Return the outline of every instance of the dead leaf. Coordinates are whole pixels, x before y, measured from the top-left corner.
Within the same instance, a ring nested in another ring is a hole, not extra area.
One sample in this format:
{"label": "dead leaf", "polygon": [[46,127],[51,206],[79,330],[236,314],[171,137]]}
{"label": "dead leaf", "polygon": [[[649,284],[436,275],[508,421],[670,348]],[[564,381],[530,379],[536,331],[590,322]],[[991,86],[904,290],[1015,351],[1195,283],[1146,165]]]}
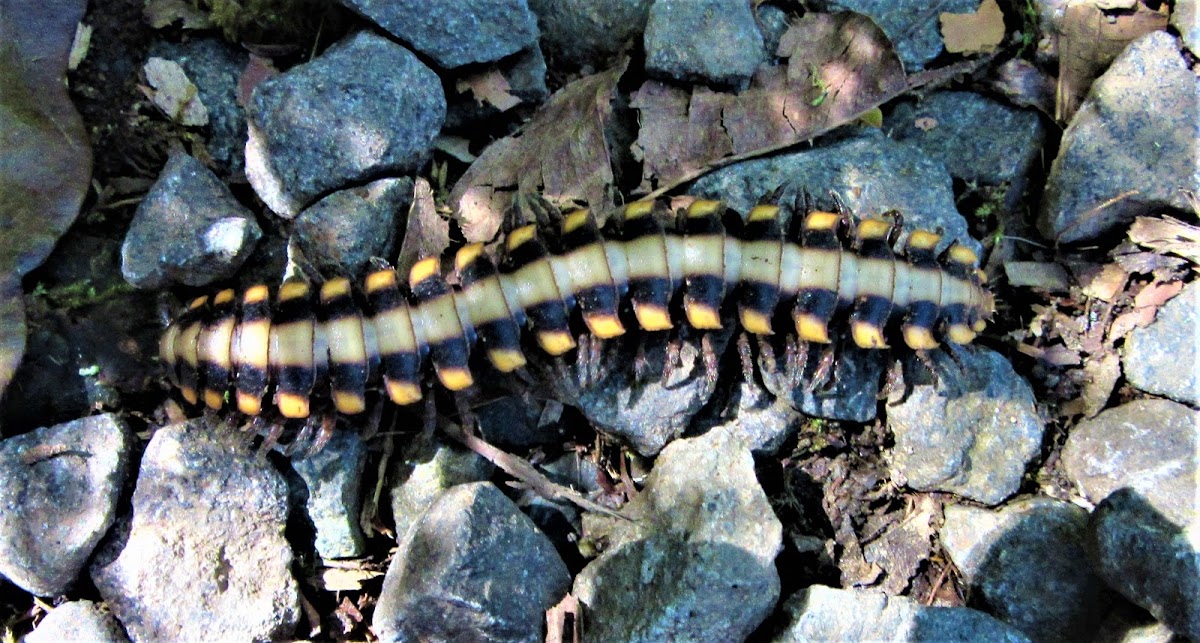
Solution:
{"label": "dead leaf", "polygon": [[169,26],[179,20],[183,29],[206,29],[212,27],[212,22],[208,13],[199,9],[193,1],[187,0],[147,0],[143,10],[143,15],[150,26],[155,29],[161,29]]}
{"label": "dead leaf", "polygon": [[1109,329],[1108,336],[1108,342],[1113,343],[1124,337],[1134,329],[1147,326],[1155,320],[1156,308],[1141,308],[1124,313],[1115,318]]}
{"label": "dead leaf", "polygon": [[320,584],[321,589],[331,592],[348,591],[359,591],[363,589],[363,583],[383,575],[381,571],[368,569],[338,568],[325,567],[321,569]]}
{"label": "dead leaf", "polygon": [[634,156],[643,160],[643,178],[638,190],[653,198],[714,168],[786,148],[859,118],[909,88],[901,64],[888,39],[868,17],[852,13],[824,14],[811,12],[791,26],[781,39],[777,54],[788,60],[786,67],[763,65],[754,76],[749,89],[738,94],[720,93],[699,86],[692,91],[651,80],[643,84],[631,97],[631,105],[639,111],[641,125],[634,148]]}
{"label": "dead leaf", "polygon": [[617,83],[624,70],[624,64],[615,69],[573,81],[554,94],[518,135],[496,141],[487,147],[454,187],[449,202],[467,241],[490,241],[496,236],[506,211],[513,203],[517,193],[541,195],[552,203],[576,200],[595,205],[611,203],[610,192],[614,179],[606,132],[611,122]]}
{"label": "dead leaf", "polygon": [[478,157],[470,151],[470,140],[464,137],[446,134],[440,134],[434,140],[433,147],[466,164],[474,162]]}
{"label": "dead leaf", "polygon": [[1161,253],[1170,253],[1184,258],[1196,265],[1200,265],[1200,227],[1186,223],[1169,216],[1157,217],[1138,217],[1131,226],[1128,234],[1131,241]]}
{"label": "dead leaf", "polygon": [[1001,93],[1017,106],[1034,107],[1053,119],[1055,112],[1056,79],[1029,61],[1021,58],[1013,58],[1000,65],[988,81],[991,88]]}
{"label": "dead leaf", "polygon": [[1062,20],[1062,33],[1059,38],[1060,70],[1056,95],[1055,119],[1064,124],[1073,116],[1095,80],[1130,42],[1145,34],[1166,28],[1168,23],[1167,3],[1162,3],[1159,10],[1150,9],[1141,1],[1133,2],[1131,8],[1112,9],[1102,0],[1073,0],[1065,9]]}
{"label": "dead leaf", "polygon": [[41,264],[63,234],[75,220],[90,183],[92,156],[84,126],[68,95],[65,73],[77,28],[87,4],[78,0],[65,0],[48,5],[37,0],[0,0],[0,133],[0,209],[0,364],[0,395],[7,386],[23,355],[25,344],[25,319],[20,278]]}
{"label": "dead leaf", "polygon": [[428,181],[423,177],[417,177],[414,182],[414,190],[412,202],[408,214],[405,233],[396,262],[396,269],[402,275],[407,275],[413,264],[422,258],[439,256],[450,244],[449,229],[449,222],[438,215],[432,189]]}
{"label": "dead leaf", "polygon": [[1118,295],[1122,293],[1130,275],[1121,265],[1113,263],[1086,272],[1079,277],[1084,295],[1110,303],[1115,301]]}
{"label": "dead leaf", "polygon": [[146,79],[153,91],[142,90],[171,120],[185,126],[196,127],[208,124],[208,112],[200,99],[198,89],[188,78],[181,65],[174,61],[155,57],[151,57],[142,68]]}
{"label": "dead leaf", "polygon": [[983,0],[976,12],[960,14],[945,12],[939,14],[941,29],[946,51],[950,53],[963,53],[970,54],[992,52],[1003,41],[1005,32],[1003,12],[995,0]]}
{"label": "dead leaf", "polygon": [[478,102],[490,104],[501,112],[507,111],[521,103],[521,99],[510,93],[511,85],[498,69],[492,69],[487,71],[460,78],[456,83],[456,89],[460,94],[470,90]]}
{"label": "dead leaf", "polygon": [[[546,643],[578,643],[582,640],[583,624],[583,611],[577,598],[569,592],[561,601],[546,612]],[[565,637],[568,630],[572,634],[570,638]]]}
{"label": "dead leaf", "polygon": [[1175,281],[1171,282],[1156,282],[1149,284],[1140,291],[1134,298],[1134,304],[1135,308],[1144,308],[1149,307],[1158,308],[1177,295],[1182,289],[1184,284],[1180,281]]}
{"label": "dead leaf", "polygon": [[271,59],[251,53],[248,64],[240,76],[237,91],[237,101],[240,106],[245,107],[249,104],[254,88],[261,82],[280,73]]}

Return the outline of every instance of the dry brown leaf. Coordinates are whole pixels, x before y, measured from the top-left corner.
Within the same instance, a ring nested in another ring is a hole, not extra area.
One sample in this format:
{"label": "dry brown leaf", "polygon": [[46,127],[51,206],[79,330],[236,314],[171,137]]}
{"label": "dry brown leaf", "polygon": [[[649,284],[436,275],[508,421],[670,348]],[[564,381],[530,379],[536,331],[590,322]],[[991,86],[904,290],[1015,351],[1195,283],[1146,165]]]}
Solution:
{"label": "dry brown leaf", "polygon": [[326,591],[334,592],[345,591],[359,591],[363,589],[363,583],[384,575],[379,570],[343,568],[332,568],[326,567],[321,570],[320,581],[320,587]]}
{"label": "dry brown leaf", "polygon": [[1003,41],[1005,30],[1003,13],[995,0],[983,0],[976,12],[960,14],[945,12],[939,14],[941,29],[946,51],[950,53],[964,53],[968,54],[992,52]]}
{"label": "dry brown leaf", "polygon": [[1151,308],[1135,309],[1120,315],[1113,320],[1108,332],[1108,342],[1113,343],[1122,338],[1136,328],[1147,326],[1154,321],[1157,309]]}
{"label": "dry brown leaf", "polygon": [[[546,612],[546,643],[580,643],[582,636],[582,625],[583,612],[577,598],[569,592],[561,601]],[[565,637],[568,619],[571,623],[572,636],[569,640]]]}
{"label": "dry brown leaf", "polygon": [[1142,1],[1133,2],[1131,9],[1110,9],[1103,0],[1074,0],[1066,7],[1062,20],[1062,33],[1059,38],[1060,71],[1056,95],[1055,119],[1064,124],[1074,115],[1093,82],[1131,41],[1145,34],[1166,28],[1168,23],[1167,6],[1164,2],[1158,10],[1149,9]]}
{"label": "dry brown leaf", "polygon": [[624,70],[623,64],[615,69],[573,81],[554,94],[518,135],[496,141],[485,150],[454,187],[449,202],[467,241],[490,241],[496,236],[506,211],[513,203],[518,192],[529,195],[539,193],[552,204],[575,200],[593,204],[610,203],[610,189],[614,181],[606,132],[611,121],[617,82]]}
{"label": "dry brown leaf", "polygon": [[1186,223],[1169,216],[1157,217],[1138,217],[1131,226],[1129,232],[1130,240],[1140,245],[1162,253],[1170,253],[1184,258],[1196,265],[1200,265],[1200,227]]}
{"label": "dry brown leaf", "polygon": [[1021,58],[1013,58],[999,66],[989,80],[990,87],[1001,93],[1017,106],[1033,107],[1050,117],[1054,118],[1056,86],[1056,80],[1031,62]]}
{"label": "dry brown leaf", "polygon": [[1149,284],[1140,291],[1134,298],[1134,304],[1135,308],[1141,308],[1152,307],[1156,309],[1174,297],[1182,290],[1184,283],[1179,281],[1172,282],[1156,282]]}
{"label": "dry brown leaf", "polygon": [[395,266],[400,275],[407,275],[413,264],[425,257],[439,256],[450,243],[449,222],[438,215],[432,189],[428,181],[423,177],[417,177],[414,182],[414,190],[412,202],[408,213],[405,232]]}
{"label": "dry brown leaf", "polygon": [[174,61],[151,56],[142,69],[151,89],[142,88],[147,97],[172,120],[184,126],[194,127],[205,126],[208,122],[208,113],[199,96],[199,90],[190,80],[181,65]]}
{"label": "dry brown leaf", "polygon": [[251,52],[248,64],[239,78],[237,93],[237,101],[240,106],[244,107],[248,106],[254,89],[259,83],[279,73],[271,59],[262,57]]}
{"label": "dry brown leaf", "polygon": [[715,92],[701,86],[691,91],[650,80],[631,96],[631,106],[639,110],[641,125],[633,153],[643,161],[643,176],[639,191],[655,197],[716,167],[783,149],[855,120],[909,88],[900,62],[886,36],[867,17],[852,13],[825,14],[809,13],[791,26],[781,39],[777,54],[789,60],[786,66],[761,66],[747,90],[738,94]]}
{"label": "dry brown leaf", "polygon": [[478,102],[490,104],[501,112],[506,111],[521,103],[521,99],[510,93],[511,85],[499,70],[493,69],[475,74],[458,79],[456,83],[456,89],[460,94],[470,90]]}
{"label": "dry brown leaf", "polygon": [[1121,265],[1113,263],[1079,273],[1079,279],[1082,285],[1083,293],[1087,296],[1106,302],[1111,303],[1123,292],[1129,277],[1129,273]]}

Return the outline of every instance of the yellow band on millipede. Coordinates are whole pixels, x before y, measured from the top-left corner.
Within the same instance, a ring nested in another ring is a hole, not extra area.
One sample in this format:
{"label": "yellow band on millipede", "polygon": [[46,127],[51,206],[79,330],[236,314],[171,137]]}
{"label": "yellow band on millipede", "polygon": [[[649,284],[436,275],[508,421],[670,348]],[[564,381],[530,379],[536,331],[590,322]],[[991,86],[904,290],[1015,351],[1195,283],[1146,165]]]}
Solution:
{"label": "yellow band on millipede", "polygon": [[410,270],[409,282],[410,288],[416,288],[418,284],[440,273],[440,263],[437,257],[429,257],[416,262]]}
{"label": "yellow band on millipede", "polygon": [[654,205],[654,201],[650,200],[641,200],[626,205],[624,211],[624,219],[629,220],[643,217],[648,215],[653,211]]}
{"label": "yellow band on millipede", "polygon": [[374,293],[384,289],[396,286],[398,279],[395,271],[391,269],[374,272],[368,275],[365,280],[365,289],[367,293]]}
{"label": "yellow band on millipede", "polygon": [[510,232],[506,239],[505,246],[507,251],[511,252],[530,241],[536,237],[536,224],[529,224],[524,226],[517,228]]}

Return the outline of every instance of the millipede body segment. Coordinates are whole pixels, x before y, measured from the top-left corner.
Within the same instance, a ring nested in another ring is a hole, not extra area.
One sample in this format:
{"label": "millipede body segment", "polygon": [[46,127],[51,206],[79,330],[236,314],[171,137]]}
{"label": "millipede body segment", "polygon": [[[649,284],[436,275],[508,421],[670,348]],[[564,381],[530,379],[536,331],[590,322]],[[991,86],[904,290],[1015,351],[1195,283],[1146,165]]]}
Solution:
{"label": "millipede body segment", "polygon": [[[474,384],[469,356],[479,349],[497,371],[511,372],[527,364],[522,337],[528,328],[540,351],[559,357],[577,346],[570,322],[576,310],[590,334],[604,340],[622,335],[632,325],[649,332],[666,331],[682,321],[699,330],[714,330],[736,322],[751,334],[794,333],[802,341],[827,345],[845,327],[855,345],[882,350],[898,342],[918,351],[938,348],[940,339],[961,345],[972,341],[994,309],[992,296],[984,287],[974,251],[956,243],[938,257],[939,234],[914,229],[900,252],[892,250],[899,222],[865,218],[850,233],[846,215],[815,210],[805,214],[795,241],[782,232],[779,206],[761,205],[749,212],[738,235],[726,232],[719,201],[694,201],[671,230],[664,230],[652,201],[626,205],[617,233],[602,235],[587,209],[566,214],[552,250],[529,224],[508,233],[500,266],[494,265],[478,242],[461,248],[454,259],[457,286],[450,285],[435,256],[414,264],[404,285],[394,269],[370,273],[358,289],[346,278],[331,279],[317,288],[304,281],[284,281],[273,299],[264,285],[197,298],[163,333],[159,351],[173,382],[187,401],[220,409],[232,387],[239,411],[257,416],[269,391],[283,417],[308,417],[312,393],[327,390],[340,413],[355,414],[366,410],[366,391],[380,382],[392,402],[403,405],[421,400],[424,366],[430,362],[441,384],[454,392]],[[736,321],[725,318],[736,307]]]}

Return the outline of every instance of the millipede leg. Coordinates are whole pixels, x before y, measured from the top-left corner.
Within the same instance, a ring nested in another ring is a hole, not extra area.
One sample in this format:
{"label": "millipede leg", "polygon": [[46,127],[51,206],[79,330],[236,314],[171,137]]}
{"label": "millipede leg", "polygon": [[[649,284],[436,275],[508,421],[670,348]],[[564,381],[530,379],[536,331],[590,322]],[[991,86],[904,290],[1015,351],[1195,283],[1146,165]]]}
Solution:
{"label": "millipede leg", "polygon": [[[903,369],[901,360],[894,360],[887,370],[884,385],[880,390],[877,399],[881,399],[888,400],[888,406],[895,406],[901,403],[907,398],[910,388],[909,383],[903,376]],[[898,399],[892,400],[898,394]]]}
{"label": "millipede leg", "polygon": [[705,378],[706,382],[710,387],[715,385],[718,375],[718,357],[712,343],[711,333],[705,332],[701,334],[701,353],[705,370]]}
{"label": "millipede leg", "polygon": [[742,368],[744,380],[748,382],[752,380],[754,376],[754,369],[752,353],[747,333],[743,332],[739,336],[737,342],[738,352]]}
{"label": "millipede leg", "polygon": [[778,373],[777,364],[773,346],[769,337],[765,336],[757,336],[757,346],[759,354],[759,362],[763,377],[770,377],[774,378]]}
{"label": "millipede leg", "polygon": [[284,430],[284,423],[280,421],[267,423],[267,432],[263,436],[263,440],[259,447],[258,452],[258,456],[265,456],[266,452],[270,450],[278,444]]}
{"label": "millipede leg", "polygon": [[[917,358],[920,362],[927,370],[930,376],[933,386],[938,386],[940,378],[933,356],[929,350],[919,350],[915,352]],[[963,364],[956,362],[961,368]]]}
{"label": "millipede leg", "polygon": [[795,334],[789,335],[786,345],[786,359],[785,374],[791,389],[797,388],[802,384],[807,363],[809,343],[801,340]]}
{"label": "millipede leg", "polygon": [[337,415],[333,413],[328,413],[322,416],[317,430],[311,441],[305,454],[305,457],[311,457],[322,451],[331,439],[336,426]]}
{"label": "millipede leg", "polygon": [[650,375],[650,367],[646,352],[646,338],[641,338],[638,342],[634,360],[634,371],[635,381],[641,383],[649,379]]}
{"label": "millipede leg", "polygon": [[822,354],[818,365],[812,379],[806,387],[809,392],[820,391],[826,390],[826,385],[831,384],[833,370],[836,359],[836,355],[835,344],[830,344]]}
{"label": "millipede leg", "polygon": [[682,352],[683,340],[678,333],[673,333],[668,340],[662,378],[664,382],[670,380],[676,370],[683,367]]}
{"label": "millipede leg", "polygon": [[320,421],[316,415],[311,415],[306,418],[300,431],[296,436],[282,451],[284,456],[289,457],[306,450],[306,447],[314,441],[314,434]]}
{"label": "millipede leg", "polygon": [[437,413],[434,395],[427,393],[424,397],[423,413],[422,434],[422,438],[428,438],[432,436],[436,430],[437,422]]}

